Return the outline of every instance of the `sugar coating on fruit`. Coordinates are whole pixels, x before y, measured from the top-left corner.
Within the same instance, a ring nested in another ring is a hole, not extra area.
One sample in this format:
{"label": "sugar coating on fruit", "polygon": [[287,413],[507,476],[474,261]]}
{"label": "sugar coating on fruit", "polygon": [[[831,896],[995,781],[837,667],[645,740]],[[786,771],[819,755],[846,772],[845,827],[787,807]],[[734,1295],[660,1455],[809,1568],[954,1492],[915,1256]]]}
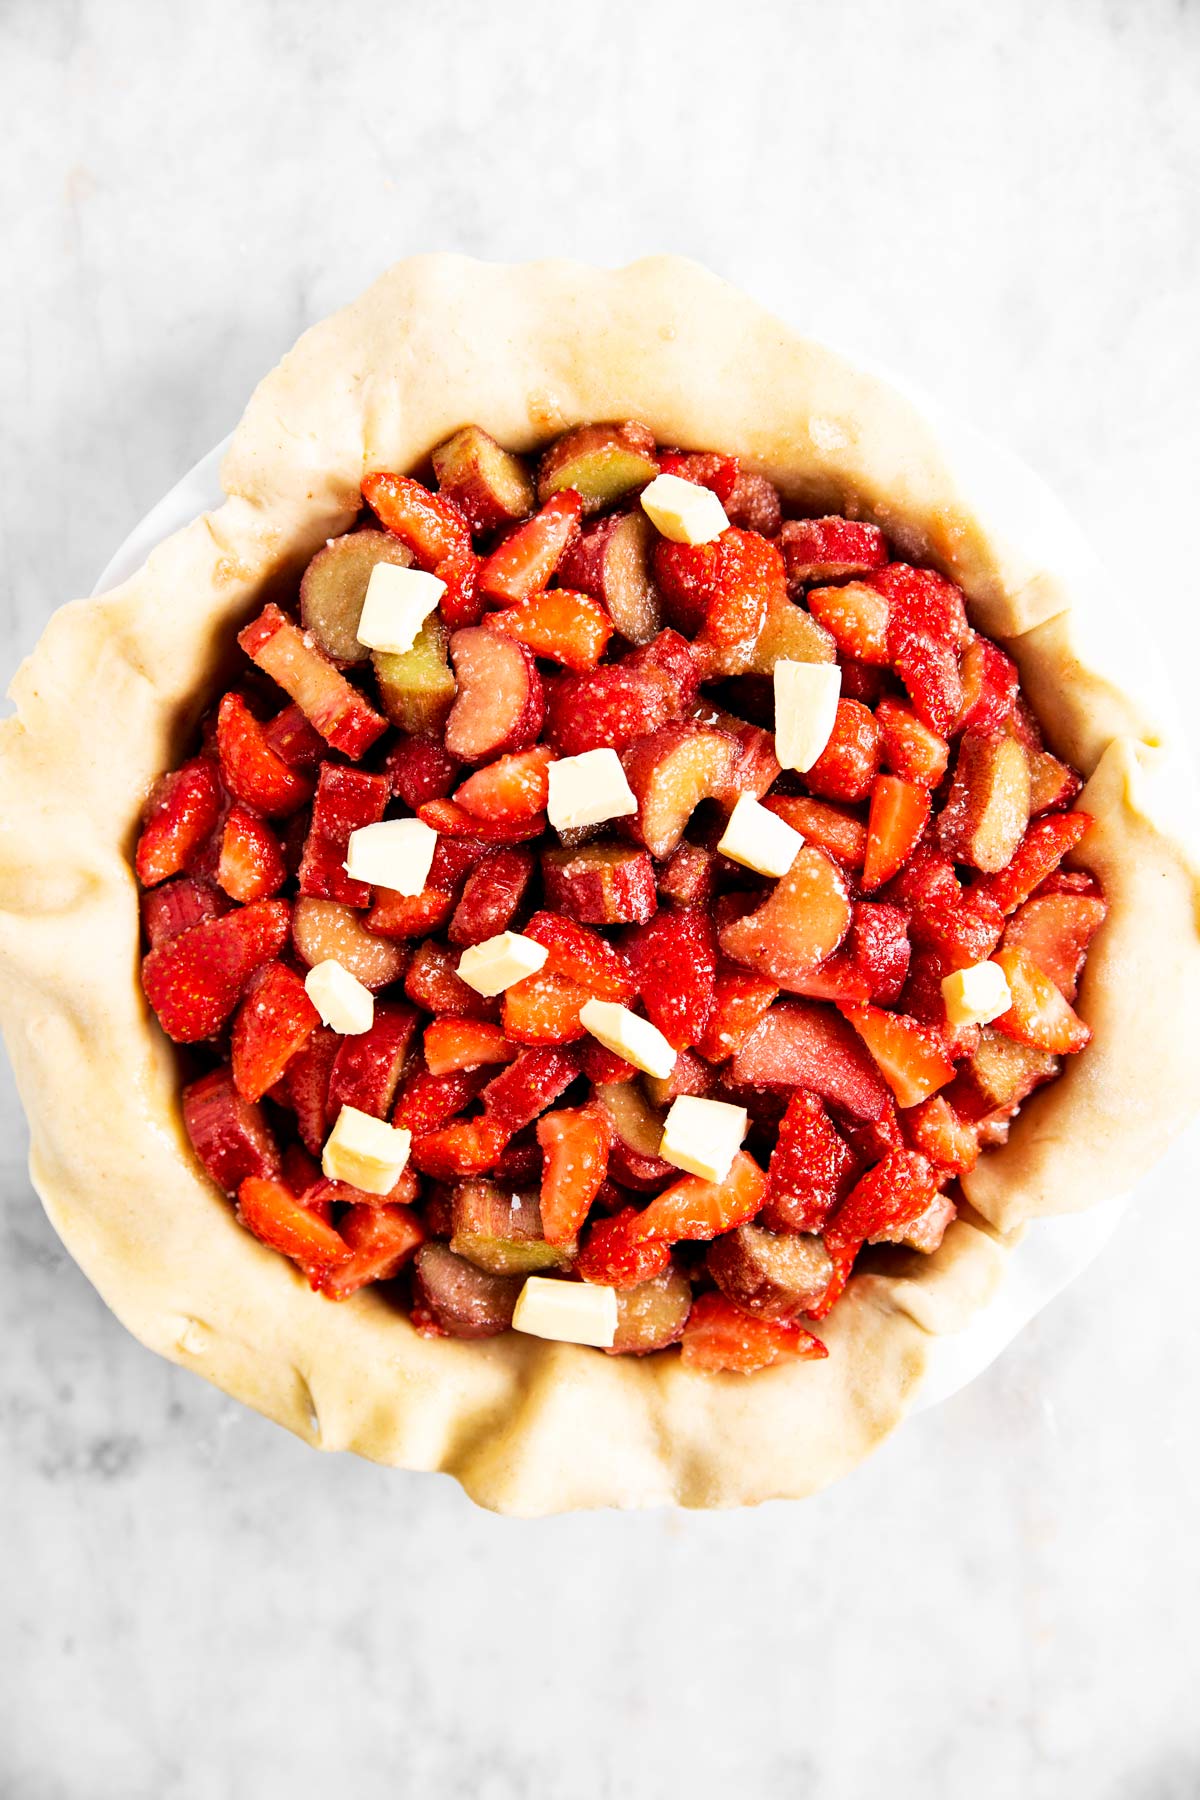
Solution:
{"label": "sugar coating on fruit", "polygon": [[804,842],[802,835],[778,816],[763,806],[752,795],[744,794],[738,798],[717,848],[721,853],[743,866],[778,879],[787,873]]}
{"label": "sugar coating on fruit", "polygon": [[641,493],[641,505],[658,531],[671,541],[693,545],[712,541],[728,528],[729,521],[720,500],[710,489],[672,474],[660,474]]}
{"label": "sugar coating on fruit", "polygon": [[308,996],[317,1010],[324,1025],[343,1036],[360,1035],[370,1030],[374,1020],[374,998],[372,992],[361,983],[358,978],[333,959],[326,959],[313,966],[306,975],[304,985]]}
{"label": "sugar coating on fruit", "polygon": [[677,1053],[656,1026],[618,1003],[589,999],[579,1010],[579,1020],[586,1030],[606,1048],[649,1075],[664,1078],[674,1069]]}
{"label": "sugar coating on fruit", "polygon": [[805,773],[813,766],[827,746],[835,724],[841,687],[841,668],[835,664],[804,663],[782,660],[774,666],[775,725],[775,753],[782,767]]}
{"label": "sugar coating on fruit", "polygon": [[349,1105],[343,1105],[333,1129],[323,1148],[321,1169],[327,1178],[348,1183],[366,1192],[382,1196],[391,1192],[407,1163],[411,1145],[411,1134],[407,1129],[393,1127],[386,1122]]}
{"label": "sugar coating on fruit", "polygon": [[659,1151],[660,1157],[687,1172],[713,1182],[725,1182],[748,1128],[748,1112],[743,1107],[693,1096],[679,1096],[673,1102],[666,1119]]}
{"label": "sugar coating on fruit", "polygon": [[638,803],[628,784],[621,761],[614,749],[602,748],[559,759],[549,764],[547,815],[555,829],[561,831],[597,824],[636,813]]}
{"label": "sugar coating on fruit", "polygon": [[952,1026],[987,1025],[1010,1009],[1012,997],[1004,969],[996,962],[984,961],[965,969],[955,971],[943,978],[941,985],[947,1020]]}
{"label": "sugar coating on fruit", "polygon": [[504,931],[463,951],[458,964],[458,976],[479,994],[490,998],[540,970],[547,960],[548,950],[542,945],[519,933]]}
{"label": "sugar coating on fruit", "polygon": [[512,1321],[514,1330],[547,1339],[609,1349],[614,1342],[618,1319],[616,1290],[611,1286],[529,1276],[517,1300]]}
{"label": "sugar coating on fruit", "polygon": [[344,867],[350,878],[410,896],[420,894],[426,885],[437,841],[437,832],[423,821],[416,819],[393,819],[372,824],[351,833]]}
{"label": "sugar coating on fruit", "polygon": [[356,633],[359,643],[369,648],[392,654],[403,654],[411,649],[426,618],[436,609],[446,585],[432,573],[380,561],[371,572]]}

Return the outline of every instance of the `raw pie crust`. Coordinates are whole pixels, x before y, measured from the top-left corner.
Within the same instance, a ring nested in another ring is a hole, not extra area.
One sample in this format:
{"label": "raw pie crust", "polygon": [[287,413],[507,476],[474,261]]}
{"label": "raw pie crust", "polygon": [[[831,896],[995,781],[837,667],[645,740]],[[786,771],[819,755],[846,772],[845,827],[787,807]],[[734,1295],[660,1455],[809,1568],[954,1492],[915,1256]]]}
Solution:
{"label": "raw pie crust", "polygon": [[[993,1292],[1018,1229],[1036,1216],[1078,1209],[1130,1188],[1197,1108],[1197,1075],[1185,1028],[1200,1008],[1198,875],[1173,822],[1173,770],[1156,723],[1153,665],[1140,698],[1134,665],[1142,621],[1116,614],[1097,565],[1065,516],[1031,474],[776,319],[692,263],[656,257],[612,273],[560,262],[501,268],[439,255],[400,263],[349,307],[308,332],[253,396],[222,469],[227,501],[166,541],[123,587],[60,609],[12,685],[19,716],[0,723],[0,1016],[32,1131],[31,1177],[64,1244],[137,1338],[325,1449],[349,1449],[389,1465],[449,1471],[481,1505],[520,1515],[599,1505],[718,1507],[810,1493],[856,1465],[898,1422],[916,1393],[934,1336],[959,1330]],[[411,469],[457,427],[474,420],[511,449],[528,450],[579,421],[639,418],[661,442],[734,453],[805,508],[874,519],[908,558],[935,563],[965,588],[972,620],[1014,656],[1051,748],[1090,777],[1079,804],[1097,818],[1074,862],[1099,876],[1110,912],[1089,956],[1078,1010],[1095,1030],[1092,1045],[1023,1108],[1006,1147],[987,1152],[962,1184],[971,1203],[934,1256],[897,1259],[895,1273],[859,1275],[822,1328],[831,1356],[744,1376],[688,1373],[670,1354],[636,1360],[510,1334],[485,1342],[422,1339],[378,1290],[336,1306],[312,1293],[296,1267],[252,1238],[194,1161],[181,1124],[176,1056],[142,1001],[133,848],[140,805],[153,777],[177,761],[242,623],[294,579],[323,540],[350,528],[368,469]]]}

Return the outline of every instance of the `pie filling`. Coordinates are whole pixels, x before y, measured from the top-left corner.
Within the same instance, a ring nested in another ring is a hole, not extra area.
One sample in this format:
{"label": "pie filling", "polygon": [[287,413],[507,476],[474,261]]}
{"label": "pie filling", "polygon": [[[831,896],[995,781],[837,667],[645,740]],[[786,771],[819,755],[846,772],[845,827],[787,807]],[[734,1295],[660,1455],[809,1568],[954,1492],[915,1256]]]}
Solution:
{"label": "pie filling", "polygon": [[1078,774],[1046,750],[1009,656],[969,626],[961,591],[937,572],[896,561],[879,527],[843,517],[788,518],[775,486],[722,454],[667,451],[632,422],[572,429],[531,465],[470,425],[433,451],[431,480],[370,473],[358,528],[320,549],[303,575],[294,614],[270,603],[239,635],[245,674],[205,719],[196,754],[153,787],[138,843],[146,995],[168,1037],[192,1050],[182,1114],[197,1158],[251,1231],[332,1301],[385,1281],[421,1334],[484,1338],[512,1328],[627,1354],[680,1348],[692,1368],[745,1371],[827,1353],[815,1331],[858,1268],[937,1248],[956,1211],[956,1180],[1005,1135],[1024,1098],[1089,1041],[1071,1002],[1106,905],[1092,877],[1060,867],[1086,831]]}

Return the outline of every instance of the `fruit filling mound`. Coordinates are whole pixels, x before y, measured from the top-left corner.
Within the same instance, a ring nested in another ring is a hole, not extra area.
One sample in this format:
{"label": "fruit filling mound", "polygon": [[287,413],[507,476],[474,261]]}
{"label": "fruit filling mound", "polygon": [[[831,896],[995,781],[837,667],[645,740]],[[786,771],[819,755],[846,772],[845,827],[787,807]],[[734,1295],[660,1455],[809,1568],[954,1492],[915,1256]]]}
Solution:
{"label": "fruit filling mound", "polygon": [[168,1037],[191,1048],[181,1111],[196,1156],[246,1228],[332,1302],[380,1281],[423,1335],[483,1338],[513,1329],[623,1354],[679,1349],[694,1370],[747,1372],[827,1352],[816,1332],[854,1271],[937,1250],[956,1211],[956,1181],[1005,1136],[1022,1102],[1090,1038],[1071,1002],[1106,903],[1090,875],[1061,866],[1088,829],[1078,774],[1047,750],[1008,654],[969,626],[962,592],[939,572],[897,560],[878,526],[842,516],[794,517],[773,483],[724,454],[664,448],[637,422],[581,425],[527,460],[470,424],[434,449],[425,480],[383,469],[366,476],[357,528],[321,547],[303,574],[294,610],[270,602],[239,634],[244,673],[203,721],[197,752],[152,788],[137,845],[147,999]]}

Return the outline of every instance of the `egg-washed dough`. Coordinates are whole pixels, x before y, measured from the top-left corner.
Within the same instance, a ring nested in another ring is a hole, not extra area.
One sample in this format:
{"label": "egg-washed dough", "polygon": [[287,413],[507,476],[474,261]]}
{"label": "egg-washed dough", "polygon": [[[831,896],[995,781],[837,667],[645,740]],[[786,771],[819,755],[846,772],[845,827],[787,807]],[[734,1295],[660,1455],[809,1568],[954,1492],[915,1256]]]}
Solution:
{"label": "egg-washed dough", "polygon": [[[1157,717],[1154,672],[1134,668],[1144,617],[1119,621],[1095,561],[1057,505],[1029,473],[878,378],[792,330],[692,263],[655,257],[614,272],[560,262],[501,268],[438,255],[400,263],[347,308],[308,332],[254,393],[223,466],[224,505],[174,535],[120,588],[60,609],[12,685],[18,715],[0,724],[0,1016],[31,1126],[31,1177],[62,1240],[118,1316],[141,1340],[325,1449],[349,1449],[389,1465],[449,1471],[480,1504],[519,1515],[601,1505],[719,1507],[811,1493],[855,1465],[897,1424],[917,1391],[933,1339],[962,1327],[993,1293],[1015,1233],[1037,1215],[1073,1210],[1121,1192],[1146,1171],[1198,1105],[1189,1023],[1200,1008],[1197,877],[1169,809],[1173,766]],[[178,1061],[142,999],[133,847],[149,783],[179,759],[219,677],[233,666],[233,633],[270,596],[285,595],[320,543],[352,525],[367,470],[416,467],[456,427],[476,421],[508,447],[529,451],[576,422],[636,417],[663,443],[733,452],[808,511],[840,511],[879,522],[902,554],[936,564],[965,588],[972,620],[1014,655],[1051,747],[1090,776],[1082,803],[1098,820],[1074,859],[1100,876],[1111,910],[1088,961],[1079,1009],[1096,1031],[1092,1045],[1022,1111],[1006,1147],[987,1153],[963,1185],[972,1204],[933,1257],[898,1257],[890,1273],[857,1276],[822,1329],[831,1355],[749,1376],[692,1374],[670,1353],[639,1360],[509,1334],[485,1343],[421,1339],[386,1295],[370,1289],[339,1305],[312,1294],[294,1266],[250,1237],[194,1161],[181,1124]]]}

